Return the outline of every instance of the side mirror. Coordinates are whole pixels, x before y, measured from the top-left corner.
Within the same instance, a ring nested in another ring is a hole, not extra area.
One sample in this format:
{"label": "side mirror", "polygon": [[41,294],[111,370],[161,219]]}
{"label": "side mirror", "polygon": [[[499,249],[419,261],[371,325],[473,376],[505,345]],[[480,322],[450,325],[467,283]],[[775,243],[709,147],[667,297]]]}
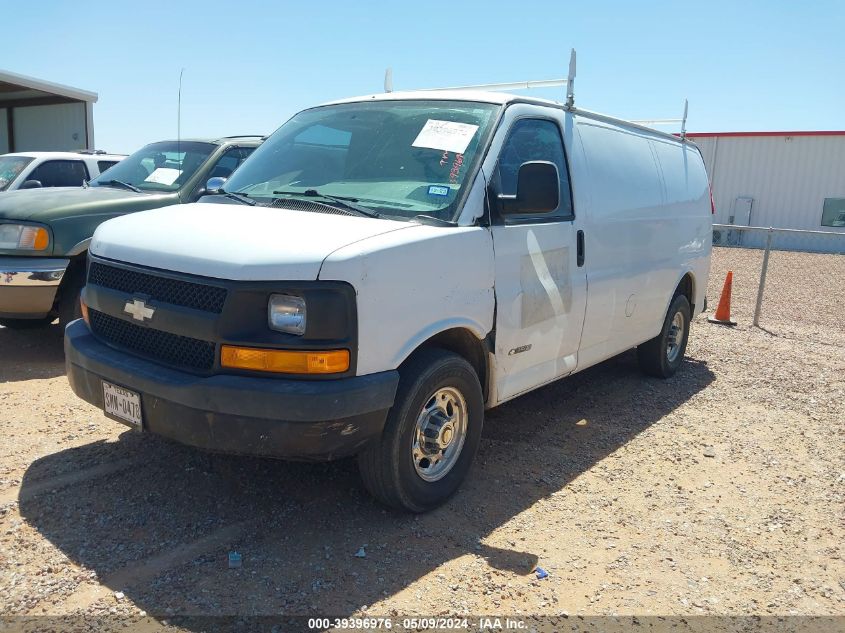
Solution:
{"label": "side mirror", "polygon": [[521,165],[518,174],[516,195],[498,194],[501,213],[508,215],[546,213],[553,211],[558,207],[560,196],[559,174],[555,164],[548,161],[528,161]]}
{"label": "side mirror", "polygon": [[221,190],[227,179],[223,177],[213,177],[208,179],[205,189],[205,193],[210,194],[216,193]]}
{"label": "side mirror", "polygon": [[42,183],[37,180],[27,180],[22,183],[19,189],[29,189],[42,188]]}

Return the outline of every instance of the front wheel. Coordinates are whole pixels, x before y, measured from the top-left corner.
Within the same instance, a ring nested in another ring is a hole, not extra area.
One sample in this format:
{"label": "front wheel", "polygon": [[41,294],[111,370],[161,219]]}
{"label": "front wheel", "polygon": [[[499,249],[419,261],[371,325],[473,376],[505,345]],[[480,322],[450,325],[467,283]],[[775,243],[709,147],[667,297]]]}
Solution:
{"label": "front wheel", "polygon": [[677,371],[683,360],[688,340],[691,315],[691,309],[688,299],[683,295],[677,295],[673,299],[667,312],[661,332],[654,338],[638,346],[637,351],[638,360],[643,373],[662,378],[669,378]]}
{"label": "front wheel", "polygon": [[400,381],[395,402],[389,413],[381,439],[358,456],[359,467],[364,484],[373,496],[386,505],[413,512],[423,512],[441,505],[456,491],[468,472],[480,442],[483,422],[483,395],[477,374],[469,363],[456,354],[441,349],[426,349],[419,352],[402,367]]}
{"label": "front wheel", "polygon": [[59,291],[58,312],[60,325],[63,329],[72,321],[82,317],[80,300],[82,288],[85,286],[85,267],[84,262],[80,265],[71,266],[66,273]]}

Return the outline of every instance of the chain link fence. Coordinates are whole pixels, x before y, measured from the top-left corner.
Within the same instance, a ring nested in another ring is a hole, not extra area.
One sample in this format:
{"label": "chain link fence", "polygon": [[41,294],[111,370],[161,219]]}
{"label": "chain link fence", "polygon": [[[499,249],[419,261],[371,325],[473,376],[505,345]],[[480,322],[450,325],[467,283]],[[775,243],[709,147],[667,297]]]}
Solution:
{"label": "chain link fence", "polygon": [[726,273],[730,269],[734,272],[733,312],[739,323],[750,323],[774,334],[804,339],[833,340],[845,347],[845,256],[845,232],[800,230],[713,224],[714,249],[708,295],[712,307],[718,303]]}
{"label": "chain link fence", "polygon": [[713,224],[713,246],[756,248],[764,249],[769,248],[777,250],[845,254],[845,231],[807,230],[766,227],[747,226],[728,224]]}

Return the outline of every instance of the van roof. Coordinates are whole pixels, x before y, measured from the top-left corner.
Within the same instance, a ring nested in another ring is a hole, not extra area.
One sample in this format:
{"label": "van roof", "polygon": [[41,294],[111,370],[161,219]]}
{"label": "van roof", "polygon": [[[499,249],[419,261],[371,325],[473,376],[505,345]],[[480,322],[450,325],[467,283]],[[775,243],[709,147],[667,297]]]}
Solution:
{"label": "van roof", "polygon": [[[336,100],[325,103],[320,105],[333,105],[368,101],[411,100],[439,100],[462,101],[488,103],[500,105],[505,105],[513,103],[524,103],[561,109],[570,110],[564,103],[552,100],[506,93],[463,89],[456,90],[421,90],[380,93]],[[680,138],[675,134],[657,129],[641,124],[576,107],[571,110],[587,117],[641,129],[681,143]]]}

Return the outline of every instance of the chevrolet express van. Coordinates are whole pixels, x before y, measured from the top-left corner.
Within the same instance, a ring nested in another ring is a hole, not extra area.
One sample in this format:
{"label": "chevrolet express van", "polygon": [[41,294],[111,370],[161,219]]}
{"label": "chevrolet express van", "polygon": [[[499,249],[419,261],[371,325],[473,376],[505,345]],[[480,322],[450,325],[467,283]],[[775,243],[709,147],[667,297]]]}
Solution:
{"label": "chevrolet express van", "polygon": [[446,501],[466,476],[480,441],[485,410],[635,347],[644,372],[667,379],[682,365],[691,319],[703,310],[711,249],[711,208],[707,175],[699,150],[685,139],[555,102],[487,92],[433,91],[376,95],[330,103],[298,113],[265,141],[215,194],[193,204],[129,215],[101,224],[92,239],[82,318],[67,326],[65,345],[69,381],[76,394],[128,426],[211,451],[311,460],[357,455],[364,484],[383,503],[417,513]]}

